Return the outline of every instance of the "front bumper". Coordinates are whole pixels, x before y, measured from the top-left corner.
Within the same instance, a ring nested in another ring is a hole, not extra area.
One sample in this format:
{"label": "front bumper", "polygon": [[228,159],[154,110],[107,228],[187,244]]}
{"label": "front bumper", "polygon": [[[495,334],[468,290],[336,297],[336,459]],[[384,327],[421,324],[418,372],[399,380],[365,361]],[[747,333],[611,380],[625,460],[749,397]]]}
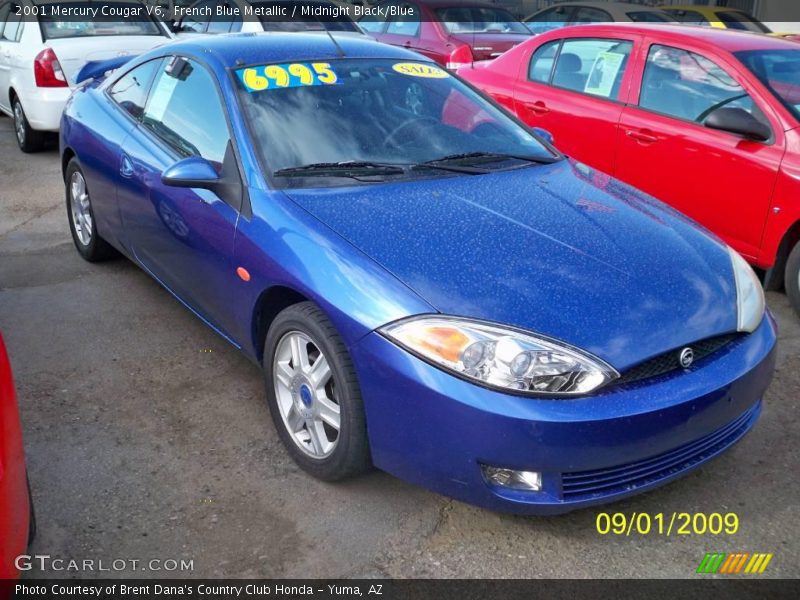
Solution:
{"label": "front bumper", "polygon": [[[515,396],[491,390],[458,379],[404,351],[375,331],[351,348],[365,404],[374,465],[402,479],[466,502],[496,510],[532,514],[553,514],[610,501],[648,490],[685,474],[732,446],[754,425],[761,411],[761,399],[774,374],[776,326],[769,312],[758,329],[697,363],[688,371],[679,371],[623,386],[611,386],[592,397],[551,400]],[[489,485],[482,476],[481,464],[543,473],[541,492],[514,491]]]}

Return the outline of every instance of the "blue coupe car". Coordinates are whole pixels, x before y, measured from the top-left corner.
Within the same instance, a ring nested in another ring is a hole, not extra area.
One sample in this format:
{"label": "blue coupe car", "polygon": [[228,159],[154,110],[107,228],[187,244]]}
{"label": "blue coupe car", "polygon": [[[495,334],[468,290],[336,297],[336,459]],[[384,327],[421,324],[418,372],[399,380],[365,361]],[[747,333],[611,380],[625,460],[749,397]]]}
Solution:
{"label": "blue coupe car", "polygon": [[97,75],[110,65],[89,65],[62,118],[61,152],[69,221],[77,251],[90,262],[121,253],[136,263],[225,339],[263,366],[269,408],[281,439],[300,467],[318,478],[336,480],[363,472],[372,466],[450,496],[492,509],[537,514],[562,512],[644,491],[678,477],[728,449],[754,426],[773,372],[776,329],[755,274],[738,254],[665,205],[558,153],[541,133],[531,131],[461,80],[416,53],[362,39],[299,34],[229,35],[175,43],[139,56],[107,76]]}

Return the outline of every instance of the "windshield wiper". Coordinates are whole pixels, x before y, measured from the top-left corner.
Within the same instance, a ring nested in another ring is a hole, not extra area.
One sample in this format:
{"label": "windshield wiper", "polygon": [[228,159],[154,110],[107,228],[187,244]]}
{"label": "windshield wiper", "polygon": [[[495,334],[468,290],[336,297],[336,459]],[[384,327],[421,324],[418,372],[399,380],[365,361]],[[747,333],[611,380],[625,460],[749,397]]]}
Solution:
{"label": "windshield wiper", "polygon": [[559,160],[554,157],[540,157],[492,152],[480,151],[471,152],[454,154],[449,155],[439,158],[426,161],[419,164],[436,166],[442,163],[465,161],[472,159],[480,159],[485,162],[492,162],[504,160],[517,160],[530,163],[543,164],[551,164]]}
{"label": "windshield wiper", "polygon": [[396,164],[364,161],[342,161],[340,162],[323,162],[279,169],[272,174],[277,177],[318,176],[332,175],[342,177],[351,177],[355,178],[366,175],[388,175],[403,174],[407,171],[401,166]]}

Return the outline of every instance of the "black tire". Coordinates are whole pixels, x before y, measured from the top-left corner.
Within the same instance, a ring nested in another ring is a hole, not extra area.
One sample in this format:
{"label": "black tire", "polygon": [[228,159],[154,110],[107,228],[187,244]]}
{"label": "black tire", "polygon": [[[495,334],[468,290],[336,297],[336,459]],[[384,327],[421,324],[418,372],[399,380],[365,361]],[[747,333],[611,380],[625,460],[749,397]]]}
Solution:
{"label": "black tire", "polygon": [[800,241],[794,247],[787,260],[784,276],[784,283],[787,295],[796,314],[800,317]]}
{"label": "black tire", "polygon": [[44,132],[39,131],[32,129],[28,121],[19,98],[14,97],[12,103],[12,110],[14,122],[15,134],[19,148],[25,153],[34,153],[42,150],[46,138]]}
{"label": "black tire", "polygon": [[[117,255],[116,250],[101,237],[97,231],[96,221],[91,203],[91,194],[77,158],[73,157],[68,164],[65,176],[65,188],[66,206],[71,235],[76,248],[81,256],[89,262],[97,262],[107,260]],[[75,216],[72,207],[72,188],[73,178],[78,174],[83,182],[89,204],[85,209],[90,217],[90,224],[86,229],[88,233],[88,238],[82,238],[78,230],[81,226],[76,225]]]}
{"label": "black tire", "polygon": [[35,509],[32,496],[30,482],[26,473],[26,479],[29,498],[29,521],[28,544],[29,548],[36,536],[37,528]]}
{"label": "black tire", "polygon": [[[364,409],[356,374],[349,354],[335,328],[318,307],[311,302],[302,302],[286,308],[273,321],[266,336],[263,363],[268,404],[274,424],[283,443],[294,460],[301,468],[318,479],[329,481],[336,481],[355,476],[368,470],[371,464]],[[278,346],[285,335],[298,332],[308,337],[327,359],[340,411],[340,427],[335,445],[330,454],[322,458],[312,457],[299,446],[285,423],[278,405],[273,367]]]}

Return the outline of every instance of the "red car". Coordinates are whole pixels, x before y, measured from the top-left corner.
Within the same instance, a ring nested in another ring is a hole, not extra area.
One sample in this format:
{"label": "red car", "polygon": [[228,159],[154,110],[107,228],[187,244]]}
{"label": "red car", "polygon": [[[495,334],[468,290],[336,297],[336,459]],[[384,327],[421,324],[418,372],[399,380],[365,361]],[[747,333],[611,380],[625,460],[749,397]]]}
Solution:
{"label": "red car", "polygon": [[670,204],[714,232],[756,266],[766,270],[765,287],[776,290],[783,282],[793,306],[800,315],[800,48],[797,43],[762,35],[677,25],[608,25],[573,26],[539,35],[489,63],[459,69],[458,74],[485,91],[529,125],[549,130],[561,151]]}
{"label": "red car", "polygon": [[24,554],[34,530],[34,523],[26,472],[22,441],[22,434],[10,365],[4,343],[0,335],[0,580],[19,577],[19,572],[14,564],[17,556]]}
{"label": "red car", "polygon": [[532,34],[526,26],[506,10],[490,4],[468,3],[451,0],[426,1],[422,2],[386,2],[375,5],[385,16],[394,7],[396,15],[387,18],[369,15],[359,21],[359,25],[372,37],[381,42],[414,50],[434,60],[446,68],[453,69],[479,61],[492,59],[529,38]]}

